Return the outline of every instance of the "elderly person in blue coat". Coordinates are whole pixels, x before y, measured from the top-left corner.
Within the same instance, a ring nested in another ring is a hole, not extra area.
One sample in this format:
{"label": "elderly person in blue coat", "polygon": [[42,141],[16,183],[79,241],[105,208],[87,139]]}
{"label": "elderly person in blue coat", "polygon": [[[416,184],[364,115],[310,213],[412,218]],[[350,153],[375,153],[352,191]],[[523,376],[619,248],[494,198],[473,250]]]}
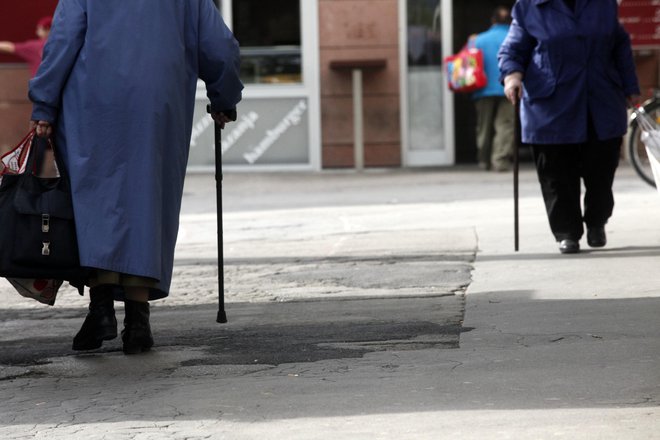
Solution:
{"label": "elderly person in blue coat", "polygon": [[[627,128],[627,102],[638,102],[639,88],[636,76],[629,36],[618,22],[617,0],[518,0],[512,9],[513,22],[499,55],[499,64],[507,98],[513,103],[521,99],[522,142],[531,144],[551,229],[562,253],[577,253],[586,223],[588,243],[592,248],[606,245],[605,226],[612,213],[614,204],[612,185],[619,159],[621,142]],[[581,178],[585,186],[584,213],[581,204]]]}
{"label": "elderly person in blue coat", "polygon": [[131,354],[149,350],[153,344],[149,321],[149,301],[165,297],[169,293],[182,194],[188,156],[198,77],[205,81],[214,119],[223,126],[240,100],[242,87],[239,77],[239,51],[237,42],[224,23],[212,0],[134,0],[128,1],[60,0],[55,13],[51,34],[44,50],[44,58],[36,76],[30,83],[29,96],[33,103],[32,119],[39,135],[54,135],[57,150],[68,170],[72,191],[81,265],[90,268],[90,310],[73,343],[73,350],[92,350],[118,335],[113,300],[125,301],[125,317],[122,337],[124,353]]}

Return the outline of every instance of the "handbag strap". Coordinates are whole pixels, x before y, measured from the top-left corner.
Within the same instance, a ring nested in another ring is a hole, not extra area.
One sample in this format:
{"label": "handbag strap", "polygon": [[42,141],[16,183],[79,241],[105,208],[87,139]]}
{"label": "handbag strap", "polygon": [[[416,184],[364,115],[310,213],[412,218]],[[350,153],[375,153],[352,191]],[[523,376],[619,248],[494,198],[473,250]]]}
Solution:
{"label": "handbag strap", "polygon": [[56,165],[60,175],[64,180],[69,181],[69,176],[64,165],[61,160],[57,152],[51,139],[49,138],[40,137],[35,134],[32,140],[32,143],[27,160],[25,172],[36,176],[41,169],[43,164],[46,151],[49,147],[53,150]]}

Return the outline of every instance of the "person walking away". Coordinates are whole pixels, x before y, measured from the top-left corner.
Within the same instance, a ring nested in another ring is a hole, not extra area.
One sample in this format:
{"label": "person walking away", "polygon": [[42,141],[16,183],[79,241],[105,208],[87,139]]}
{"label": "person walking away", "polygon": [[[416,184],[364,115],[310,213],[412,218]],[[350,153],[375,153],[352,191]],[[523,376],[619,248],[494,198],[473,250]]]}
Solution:
{"label": "person walking away", "polygon": [[133,354],[149,350],[153,344],[149,318],[149,302],[169,295],[185,173],[188,157],[198,77],[205,82],[213,117],[222,127],[241,98],[238,44],[225,24],[212,0],[132,0],[128,2],[85,0],[60,0],[55,13],[52,30],[44,51],[44,58],[35,78],[30,83],[29,96],[33,104],[32,120],[40,136],[52,135],[70,179],[81,265],[89,269],[89,313],[73,341],[73,350],[92,350],[118,335],[113,301],[125,301],[125,316],[122,337],[124,354]]}
{"label": "person walking away", "polygon": [[35,34],[39,38],[21,42],[0,41],[0,52],[16,55],[20,58],[26,61],[30,69],[31,76],[35,75],[42,60],[43,49],[45,45],[49,35],[52,23],[52,17],[44,17],[37,22]]}
{"label": "person walking away", "polygon": [[[586,223],[588,245],[592,247],[606,246],[605,226],[613,211],[614,201],[612,186],[619,159],[622,137],[627,131],[627,103],[639,103],[639,90],[629,36],[618,22],[617,0],[517,0],[512,11],[513,21],[499,54],[499,65],[507,99],[514,103],[521,99],[522,141],[531,146],[551,230],[559,245],[560,252],[566,254],[579,252],[581,239]],[[581,180],[585,187],[583,210],[581,202]]]}
{"label": "person walking away", "polygon": [[475,106],[477,118],[476,135],[478,154],[478,160],[480,167],[487,170],[504,171],[510,170],[514,144],[514,110],[509,104],[504,94],[504,89],[499,79],[498,53],[507,34],[511,20],[510,9],[500,5],[493,12],[491,20],[492,25],[488,30],[477,35],[471,39],[470,44],[482,51],[485,71],[488,81],[485,87],[474,92],[472,96]]}

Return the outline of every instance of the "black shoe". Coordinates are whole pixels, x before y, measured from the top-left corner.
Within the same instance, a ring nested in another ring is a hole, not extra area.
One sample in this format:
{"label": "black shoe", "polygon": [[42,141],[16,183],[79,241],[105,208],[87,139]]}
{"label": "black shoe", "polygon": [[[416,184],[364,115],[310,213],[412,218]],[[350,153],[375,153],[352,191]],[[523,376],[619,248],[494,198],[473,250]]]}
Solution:
{"label": "black shoe", "polygon": [[124,324],[125,328],[122,330],[123,352],[126,354],[138,354],[150,350],[154,344],[149,322],[150,312],[149,304],[146,302],[141,302],[125,300],[125,317]]}
{"label": "black shoe", "polygon": [[72,348],[74,350],[80,351],[87,350],[93,350],[101,347],[103,341],[113,339],[117,337],[117,321],[115,316],[114,303],[114,299],[115,289],[119,288],[118,286],[108,285],[102,285],[97,287],[90,289],[90,298],[89,311],[81,328],[74,338]]}
{"label": "black shoe", "polygon": [[569,254],[578,253],[580,250],[579,242],[577,240],[569,239],[560,240],[559,249],[562,254]]}
{"label": "black shoe", "polygon": [[602,247],[606,245],[607,241],[606,235],[604,227],[594,227],[592,228],[587,228],[587,242],[590,247]]}

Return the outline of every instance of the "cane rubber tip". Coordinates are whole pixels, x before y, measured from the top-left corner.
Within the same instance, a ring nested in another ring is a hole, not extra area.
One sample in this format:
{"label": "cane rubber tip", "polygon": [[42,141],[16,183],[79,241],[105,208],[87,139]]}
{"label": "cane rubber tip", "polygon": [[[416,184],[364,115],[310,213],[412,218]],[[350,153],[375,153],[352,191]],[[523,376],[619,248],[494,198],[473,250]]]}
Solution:
{"label": "cane rubber tip", "polygon": [[226,314],[224,311],[218,311],[216,322],[219,323],[226,323],[228,322]]}

